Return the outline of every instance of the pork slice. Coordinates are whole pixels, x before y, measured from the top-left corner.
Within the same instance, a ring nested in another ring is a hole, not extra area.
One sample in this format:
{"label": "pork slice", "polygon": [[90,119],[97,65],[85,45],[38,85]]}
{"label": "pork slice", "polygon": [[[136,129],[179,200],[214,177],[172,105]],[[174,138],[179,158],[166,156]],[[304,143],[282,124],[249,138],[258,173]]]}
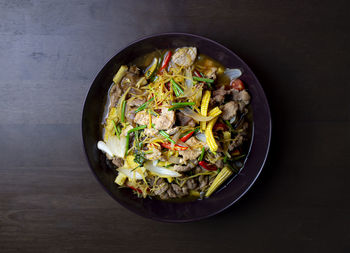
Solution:
{"label": "pork slice", "polygon": [[193,47],[184,47],[177,49],[173,56],[172,57],[172,62],[178,65],[178,66],[187,67],[191,66],[194,62],[196,58],[197,54],[197,48]]}
{"label": "pork slice", "polygon": [[162,178],[161,178],[155,182],[157,186],[154,192],[155,195],[160,195],[167,191],[169,188],[169,184]]}
{"label": "pork slice", "polygon": [[110,103],[111,107],[116,107],[119,99],[122,93],[122,91],[118,84],[114,84],[111,89],[110,92]]}
{"label": "pork slice", "polygon": [[238,103],[234,101],[231,101],[227,103],[222,107],[222,118],[225,120],[229,120],[237,114],[238,107]]}
{"label": "pork slice", "polygon": [[153,128],[146,128],[145,130],[144,128],[144,133],[145,135],[153,137],[157,135],[158,134],[158,130]]}
{"label": "pork slice", "polygon": [[[168,111],[168,108],[163,107],[162,109],[161,107],[161,112],[160,116],[157,117],[152,115],[152,123],[154,124],[154,128],[158,130],[166,130],[170,128],[174,125],[175,121],[175,112],[173,111]],[[140,111],[142,112],[139,112],[135,115],[134,122],[141,125],[147,125],[149,122],[149,116],[147,112],[144,111]]]}
{"label": "pork slice", "polygon": [[161,149],[154,145],[150,146],[149,144],[147,145],[149,150],[153,152],[152,153],[146,154],[145,157],[146,159],[151,160],[164,160],[164,158],[162,156]]}
{"label": "pork slice", "polygon": [[230,93],[229,91],[225,90],[225,88],[226,87],[222,86],[218,89],[213,91],[213,95],[211,99],[211,104],[215,103],[219,103],[219,104],[223,103],[225,99],[225,95]]}
{"label": "pork slice", "polygon": [[182,155],[183,159],[183,163],[187,164],[187,160],[192,160],[197,159],[197,158],[201,153],[201,148],[206,144],[200,141],[196,138],[195,137],[191,137],[190,139],[185,142],[188,146],[189,148],[185,150],[179,151],[179,154]]}
{"label": "pork slice", "polygon": [[176,165],[173,167],[173,171],[174,170],[178,172],[184,172],[189,171],[196,167],[198,163],[198,160],[196,159],[191,161],[186,165]]}
{"label": "pork slice", "polygon": [[199,181],[199,188],[200,190],[204,190],[208,185],[209,181],[209,177],[206,175],[200,175],[198,179]]}
{"label": "pork slice", "polygon": [[186,184],[189,190],[192,190],[196,188],[197,187],[197,183],[195,179],[194,178],[190,178],[192,179],[187,180]]}
{"label": "pork slice", "polygon": [[232,89],[231,92],[233,95],[233,100],[238,102],[242,102],[246,105],[248,105],[250,101],[250,96],[248,92],[246,90],[238,91],[234,89]]}

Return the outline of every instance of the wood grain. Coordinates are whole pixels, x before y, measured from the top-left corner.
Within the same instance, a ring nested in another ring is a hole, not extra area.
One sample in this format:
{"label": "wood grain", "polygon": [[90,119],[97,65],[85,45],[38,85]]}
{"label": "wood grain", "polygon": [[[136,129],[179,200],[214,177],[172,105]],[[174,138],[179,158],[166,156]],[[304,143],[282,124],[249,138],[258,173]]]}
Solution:
{"label": "wood grain", "polygon": [[[350,106],[348,96],[350,92],[348,77],[350,34],[348,18],[349,3],[345,1],[209,1],[106,1],[80,1],[0,0],[0,252],[235,252],[348,252],[350,248],[350,205],[348,179],[350,175],[350,162],[348,147],[350,140]],[[109,197],[98,184],[88,167],[83,153],[80,127],[82,106],[90,85],[100,69],[117,51],[132,41],[146,35],[168,31],[188,32],[206,36],[220,42],[234,51],[249,64],[264,87],[270,103],[273,120],[273,137],[270,155],[262,175],[244,198],[223,213],[203,221],[185,224],[172,224],[156,222],[139,217],[126,210]]]}

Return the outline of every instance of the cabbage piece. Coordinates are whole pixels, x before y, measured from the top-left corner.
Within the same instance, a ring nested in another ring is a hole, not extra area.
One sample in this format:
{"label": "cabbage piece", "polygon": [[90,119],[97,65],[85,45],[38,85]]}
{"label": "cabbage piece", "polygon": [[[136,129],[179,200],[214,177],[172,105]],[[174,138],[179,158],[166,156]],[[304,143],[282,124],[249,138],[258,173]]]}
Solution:
{"label": "cabbage piece", "polygon": [[97,148],[102,151],[109,155],[111,157],[113,157],[114,156],[112,152],[106,144],[105,142],[101,141],[100,140],[97,144]]}
{"label": "cabbage piece", "polygon": [[130,179],[142,180],[143,179],[142,175],[138,172],[136,170],[132,171],[133,170],[128,168],[123,167],[119,168],[116,170],[122,173],[128,177]]}
{"label": "cabbage piece", "polygon": [[116,136],[110,136],[107,141],[106,144],[110,150],[113,155],[122,158],[124,158],[126,151],[126,146],[127,144],[126,137],[121,135],[119,138]]}
{"label": "cabbage piece", "polygon": [[151,172],[156,174],[160,176],[161,177],[180,177],[181,175],[181,174],[177,172],[170,169],[169,169],[162,167],[157,166],[158,161],[147,161],[144,165],[145,168]]}

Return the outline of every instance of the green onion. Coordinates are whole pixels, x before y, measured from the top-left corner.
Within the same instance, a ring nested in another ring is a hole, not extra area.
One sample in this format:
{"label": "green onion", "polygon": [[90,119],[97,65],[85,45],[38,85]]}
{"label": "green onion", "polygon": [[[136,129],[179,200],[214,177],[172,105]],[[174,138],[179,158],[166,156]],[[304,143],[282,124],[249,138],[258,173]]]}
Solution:
{"label": "green onion", "polygon": [[172,79],[169,81],[172,83],[173,89],[175,93],[175,94],[177,97],[183,94],[184,93],[181,87]]}
{"label": "green onion", "polygon": [[203,160],[205,152],[205,147],[202,147],[202,151],[200,156],[198,160],[201,161]]}
{"label": "green onion", "polygon": [[193,76],[193,80],[198,81],[200,81],[208,83],[212,83],[215,81],[213,79],[205,78],[204,78]]}
{"label": "green onion", "polygon": [[177,103],[172,103],[173,106],[184,106],[195,105],[195,103],[193,102],[179,102]]}
{"label": "green onion", "polygon": [[112,122],[114,127],[115,133],[119,138],[120,134],[116,125],[115,121],[113,119]]}
{"label": "green onion", "polygon": [[245,157],[247,155],[244,154],[233,158],[232,157],[232,161],[236,161],[241,159]]}
{"label": "green onion", "polygon": [[149,104],[151,102],[154,100],[154,97],[150,99],[135,110],[135,114],[136,113],[145,109]]}
{"label": "green onion", "polygon": [[122,123],[125,123],[125,113],[126,101],[124,100],[122,104],[121,120]]}
{"label": "green onion", "polygon": [[169,111],[174,110],[185,107],[186,106],[192,106],[196,104],[193,102],[180,102],[178,103],[172,103],[172,107],[171,107],[168,109]]}
{"label": "green onion", "polygon": [[141,164],[137,166],[130,171],[133,171],[137,169],[137,168],[141,167]]}
{"label": "green onion", "polygon": [[223,160],[223,161],[226,165],[228,158],[228,157],[227,153],[226,152]]}
{"label": "green onion", "polygon": [[122,132],[120,124],[118,124],[117,127],[118,132],[118,136],[120,136],[121,132]]}
{"label": "green onion", "polygon": [[193,130],[189,130],[184,133],[180,135],[180,138],[187,135],[188,134],[194,131],[194,134],[198,132],[200,129],[200,127],[197,127]]}
{"label": "green onion", "polygon": [[147,125],[143,125],[139,126],[128,131],[127,134],[129,134],[133,132],[147,128]]}
{"label": "green onion", "polygon": [[161,130],[158,132],[164,137],[171,142],[175,144],[175,141],[170,138],[170,137],[165,131]]}
{"label": "green onion", "polygon": [[224,120],[224,122],[228,127],[230,131],[230,132],[234,132],[233,126],[231,124],[228,120]]}

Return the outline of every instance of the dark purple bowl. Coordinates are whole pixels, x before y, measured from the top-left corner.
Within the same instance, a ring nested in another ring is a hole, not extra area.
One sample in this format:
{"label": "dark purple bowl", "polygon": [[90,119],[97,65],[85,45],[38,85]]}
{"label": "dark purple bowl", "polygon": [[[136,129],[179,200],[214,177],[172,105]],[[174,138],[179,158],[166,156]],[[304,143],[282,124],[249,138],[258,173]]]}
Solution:
{"label": "dark purple bowl", "polygon": [[[185,222],[198,220],[212,216],[226,209],[243,196],[255,181],[262,169],[268,153],[271,133],[271,118],[268,103],[262,87],[252,71],[239,57],[227,48],[212,40],[196,35],[181,33],[167,33],[147,37],[134,42],[115,55],[103,68],[99,73],[91,86],[85,101],[82,119],[82,131],[84,147],[89,165],[98,180],[109,194],[123,206],[139,215],[160,221],[175,222]],[[238,175],[237,175],[207,199],[179,203],[162,201],[155,199],[141,199],[134,195],[130,189],[120,189],[114,182],[116,172],[108,168],[104,156],[96,147],[97,141],[101,139],[101,122],[107,94],[113,78],[120,66],[128,63],[139,56],[157,49],[182,47],[183,46],[195,46],[201,52],[217,60],[227,67],[232,68],[239,68],[243,70],[243,74],[241,78],[246,85],[252,97],[251,106],[253,113],[253,124],[252,139],[249,153],[244,166]]]}

